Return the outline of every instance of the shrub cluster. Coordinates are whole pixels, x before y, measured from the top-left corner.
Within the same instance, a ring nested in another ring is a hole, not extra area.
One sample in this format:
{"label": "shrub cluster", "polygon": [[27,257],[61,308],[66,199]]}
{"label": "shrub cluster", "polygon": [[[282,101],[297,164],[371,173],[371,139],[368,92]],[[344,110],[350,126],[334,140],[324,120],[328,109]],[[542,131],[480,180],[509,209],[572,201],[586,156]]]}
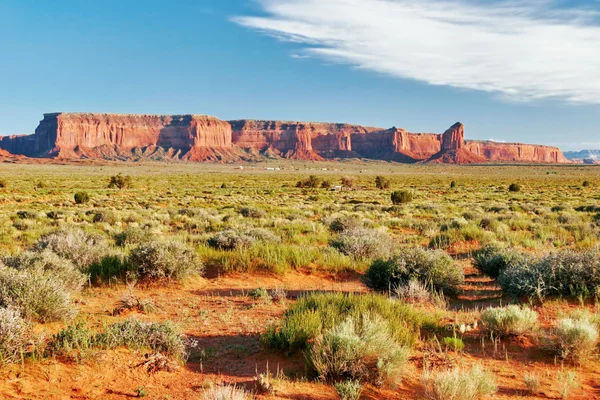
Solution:
{"label": "shrub cluster", "polygon": [[508,265],[499,275],[498,281],[503,290],[515,296],[535,296],[541,299],[548,296],[580,297],[587,298],[595,296],[597,288],[600,284],[600,249],[596,248],[585,252],[566,251],[551,253],[539,258]]}
{"label": "shrub cluster", "polygon": [[477,269],[483,273],[493,278],[497,278],[502,271],[509,265],[519,265],[527,262],[528,260],[527,256],[516,250],[502,248],[496,245],[490,245],[481,249],[474,254],[474,264]]}
{"label": "shrub cluster", "polygon": [[391,183],[390,179],[386,178],[382,176],[377,176],[375,180],[375,185],[377,189],[388,189],[391,187]]}
{"label": "shrub cluster", "polygon": [[322,181],[318,177],[314,175],[310,175],[308,178],[298,181],[296,185],[297,188],[318,188],[322,185]]}
{"label": "shrub cluster", "polygon": [[449,295],[456,295],[459,291],[459,287],[464,281],[464,273],[445,252],[438,250],[429,250],[420,248],[407,249],[387,260],[377,260],[370,266],[365,275],[368,286],[376,290],[385,291],[406,285],[413,279]]}
{"label": "shrub cluster", "polygon": [[242,207],[239,209],[239,213],[243,216],[247,218],[263,218],[266,216],[266,212],[264,210],[256,208],[250,207]]}
{"label": "shrub cluster", "polygon": [[391,200],[393,204],[399,204],[410,203],[413,199],[413,193],[409,191],[405,190],[400,190],[402,191],[396,191],[392,192],[391,196]]}
{"label": "shrub cluster", "polygon": [[458,368],[450,370],[434,373],[429,371],[424,372],[422,379],[423,384],[425,388],[425,398],[429,400],[476,400],[492,394],[497,391],[497,387],[494,376],[479,366],[474,366],[469,370],[462,370]]}
{"label": "shrub cluster", "polygon": [[123,175],[120,173],[116,175],[111,177],[110,180],[108,187],[109,188],[114,189],[112,188],[117,188],[121,190],[124,189],[129,188],[133,186],[133,182],[132,177],[127,175]]}
{"label": "shrub cluster", "polygon": [[83,204],[88,202],[90,198],[89,194],[86,192],[80,191],[82,192],[76,192],[74,195],[74,200],[76,204]]}
{"label": "shrub cluster", "polygon": [[599,340],[599,334],[597,326],[592,322],[585,318],[578,319],[576,318],[566,318],[559,320],[552,334],[552,345],[557,354],[562,358],[577,364],[580,364],[588,360],[596,352]]}
{"label": "shrub cluster", "polygon": [[108,244],[106,240],[99,236],[89,234],[79,229],[64,229],[45,235],[36,242],[34,249],[38,251],[48,249],[62,257],[70,260],[82,271],[86,271],[89,266],[94,263],[100,261],[103,256],[108,252]]}
{"label": "shrub cluster", "polygon": [[347,255],[359,260],[364,260],[388,256],[391,253],[392,243],[390,238],[384,231],[357,227],[349,229],[341,232],[329,241],[330,246]]}

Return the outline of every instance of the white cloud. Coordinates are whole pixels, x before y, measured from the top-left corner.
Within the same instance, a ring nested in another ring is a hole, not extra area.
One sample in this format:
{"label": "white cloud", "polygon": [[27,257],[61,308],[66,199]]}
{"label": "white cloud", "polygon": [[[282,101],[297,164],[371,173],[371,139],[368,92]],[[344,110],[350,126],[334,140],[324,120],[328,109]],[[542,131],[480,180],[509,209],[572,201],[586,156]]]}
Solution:
{"label": "white cloud", "polygon": [[442,85],[491,92],[513,100],[526,101],[549,98],[559,98],[570,102],[600,104],[600,27],[597,23],[598,10],[578,8],[559,9],[549,0],[509,1],[453,0],[257,0],[266,16],[237,16],[234,21],[244,26],[264,32],[279,39],[301,44],[304,54],[387,74],[396,77],[421,81],[434,85]]}

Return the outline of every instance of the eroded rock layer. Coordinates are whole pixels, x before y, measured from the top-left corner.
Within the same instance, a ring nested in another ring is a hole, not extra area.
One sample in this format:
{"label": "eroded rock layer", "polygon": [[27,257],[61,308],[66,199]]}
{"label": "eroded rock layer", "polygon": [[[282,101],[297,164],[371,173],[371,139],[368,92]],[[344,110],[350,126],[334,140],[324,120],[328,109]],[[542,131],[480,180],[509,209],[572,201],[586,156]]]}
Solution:
{"label": "eroded rock layer", "polygon": [[345,124],[245,120],[223,121],[214,117],[199,115],[134,115],[87,113],[46,113],[33,135],[12,136],[0,138],[0,148],[10,153],[32,157],[59,158],[63,159],[82,158],[131,160],[152,159],[156,160],[177,159],[192,161],[231,161],[256,159],[264,156],[308,160],[319,160],[337,158],[365,158],[406,162],[479,163],[489,161],[568,163],[559,148],[543,146],[476,141],[464,141],[464,125],[458,122],[443,134],[425,133],[411,133],[395,127],[388,129]]}

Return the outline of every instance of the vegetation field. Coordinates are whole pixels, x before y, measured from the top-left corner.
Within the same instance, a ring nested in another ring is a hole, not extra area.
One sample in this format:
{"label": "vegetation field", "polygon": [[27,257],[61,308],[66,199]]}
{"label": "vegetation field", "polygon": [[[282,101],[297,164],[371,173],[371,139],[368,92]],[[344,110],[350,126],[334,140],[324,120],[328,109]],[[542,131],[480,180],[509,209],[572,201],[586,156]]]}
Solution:
{"label": "vegetation field", "polygon": [[595,166],[519,165],[468,166],[406,165],[379,162],[273,163],[228,165],[204,164],[0,164],[0,397],[10,399],[116,399],[138,397],[153,399],[392,399],[470,400],[482,398],[600,399],[600,362],[598,358],[600,311],[600,170]]}

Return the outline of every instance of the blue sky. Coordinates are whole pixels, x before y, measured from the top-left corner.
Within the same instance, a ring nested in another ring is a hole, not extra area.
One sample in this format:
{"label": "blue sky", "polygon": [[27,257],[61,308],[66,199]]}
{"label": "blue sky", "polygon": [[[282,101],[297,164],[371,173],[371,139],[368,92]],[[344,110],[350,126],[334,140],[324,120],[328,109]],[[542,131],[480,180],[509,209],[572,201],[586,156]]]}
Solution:
{"label": "blue sky", "polygon": [[467,139],[489,139],[557,145],[566,150],[600,147],[600,2],[533,0],[526,7],[515,1],[467,0],[120,0],[87,1],[59,0],[49,3],[32,0],[0,0],[0,135],[32,132],[45,111],[83,111],[131,113],[202,113],[226,119],[250,118],[342,122],[384,127],[399,126],[414,132],[442,132],[456,121],[465,122]]}

